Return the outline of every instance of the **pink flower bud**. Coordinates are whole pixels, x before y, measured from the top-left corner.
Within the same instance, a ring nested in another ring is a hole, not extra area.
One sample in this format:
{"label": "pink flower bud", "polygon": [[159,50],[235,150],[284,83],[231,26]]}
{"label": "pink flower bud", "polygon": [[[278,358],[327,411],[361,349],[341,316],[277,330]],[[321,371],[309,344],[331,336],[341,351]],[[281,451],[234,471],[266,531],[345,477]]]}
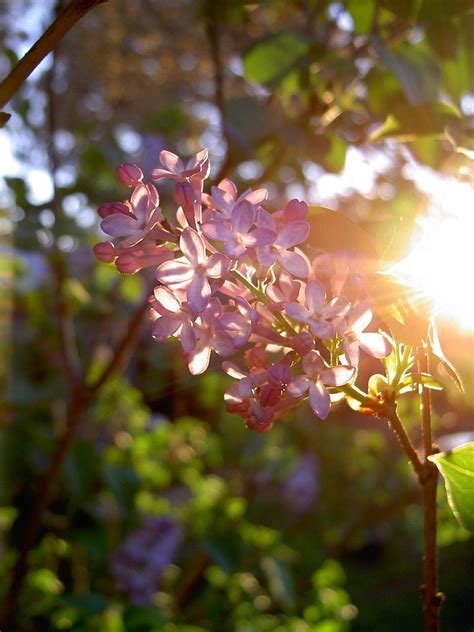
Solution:
{"label": "pink flower bud", "polygon": [[118,202],[112,202],[110,203],[105,203],[101,205],[98,209],[98,213],[100,217],[104,219],[106,217],[113,214],[121,213],[128,214],[130,213],[129,208],[126,204]]}
{"label": "pink flower bud", "polygon": [[188,181],[183,181],[176,184],[173,190],[173,195],[175,200],[177,204],[185,209],[193,208],[193,206],[196,196],[192,185]]}
{"label": "pink flower bud", "polygon": [[110,263],[114,261],[117,255],[115,247],[112,242],[100,242],[94,246],[93,250],[95,255],[98,260],[108,263]]}
{"label": "pink flower bud", "polygon": [[130,163],[125,163],[116,167],[116,173],[118,178],[125,186],[130,187],[135,186],[142,182],[144,176],[142,171],[136,164]]}
{"label": "pink flower bud", "polygon": [[129,252],[119,256],[116,261],[116,266],[119,272],[126,274],[134,274],[142,268],[141,264],[140,266],[141,260],[139,256],[138,257],[133,253]]}

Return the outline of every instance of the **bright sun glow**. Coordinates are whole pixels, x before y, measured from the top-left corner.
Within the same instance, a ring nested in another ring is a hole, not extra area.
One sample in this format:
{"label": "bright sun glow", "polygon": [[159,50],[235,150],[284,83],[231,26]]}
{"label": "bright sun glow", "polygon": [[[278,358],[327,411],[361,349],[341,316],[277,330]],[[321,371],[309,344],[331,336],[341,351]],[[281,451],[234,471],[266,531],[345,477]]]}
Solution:
{"label": "bright sun glow", "polygon": [[474,298],[473,293],[474,253],[474,208],[464,207],[464,211],[439,217],[435,214],[418,221],[423,230],[423,237],[407,258],[393,267],[391,271],[416,290],[434,300],[436,311],[443,320],[452,322],[458,327],[467,331],[474,331]]}

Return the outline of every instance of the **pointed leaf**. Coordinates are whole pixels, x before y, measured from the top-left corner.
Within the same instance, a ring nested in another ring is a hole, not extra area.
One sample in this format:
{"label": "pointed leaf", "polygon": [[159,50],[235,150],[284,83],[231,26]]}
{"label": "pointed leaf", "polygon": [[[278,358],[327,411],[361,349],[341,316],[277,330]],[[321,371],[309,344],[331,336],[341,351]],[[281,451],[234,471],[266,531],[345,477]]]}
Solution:
{"label": "pointed leaf", "polygon": [[433,455],[429,457],[429,460],[436,464],[445,480],[446,489],[449,503],[454,514],[460,524],[470,531],[474,533],[474,443],[469,443],[454,449],[450,452]]}

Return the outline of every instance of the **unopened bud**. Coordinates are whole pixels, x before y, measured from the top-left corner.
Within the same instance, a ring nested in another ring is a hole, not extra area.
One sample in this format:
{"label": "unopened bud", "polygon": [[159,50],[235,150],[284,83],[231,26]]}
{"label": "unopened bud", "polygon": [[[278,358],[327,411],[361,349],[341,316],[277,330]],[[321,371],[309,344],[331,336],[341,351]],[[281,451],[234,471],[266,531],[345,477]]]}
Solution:
{"label": "unopened bud", "polygon": [[96,258],[101,261],[108,263],[112,263],[116,258],[117,254],[115,247],[111,242],[100,242],[94,246],[93,250]]}
{"label": "unopened bud", "polygon": [[116,173],[118,178],[125,186],[130,187],[135,186],[143,181],[144,176],[142,170],[136,164],[130,163],[125,163],[116,167]]}

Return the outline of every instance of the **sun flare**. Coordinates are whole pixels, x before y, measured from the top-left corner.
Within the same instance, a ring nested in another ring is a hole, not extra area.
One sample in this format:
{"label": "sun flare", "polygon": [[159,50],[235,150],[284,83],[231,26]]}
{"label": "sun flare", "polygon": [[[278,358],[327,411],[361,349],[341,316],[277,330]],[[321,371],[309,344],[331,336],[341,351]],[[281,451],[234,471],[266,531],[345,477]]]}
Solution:
{"label": "sun flare", "polygon": [[442,319],[465,331],[474,332],[474,310],[473,281],[472,276],[474,272],[474,207],[461,213],[446,215],[441,217],[429,216],[417,221],[424,231],[421,240],[404,260],[394,266],[390,271],[417,291],[433,300],[435,313]]}

